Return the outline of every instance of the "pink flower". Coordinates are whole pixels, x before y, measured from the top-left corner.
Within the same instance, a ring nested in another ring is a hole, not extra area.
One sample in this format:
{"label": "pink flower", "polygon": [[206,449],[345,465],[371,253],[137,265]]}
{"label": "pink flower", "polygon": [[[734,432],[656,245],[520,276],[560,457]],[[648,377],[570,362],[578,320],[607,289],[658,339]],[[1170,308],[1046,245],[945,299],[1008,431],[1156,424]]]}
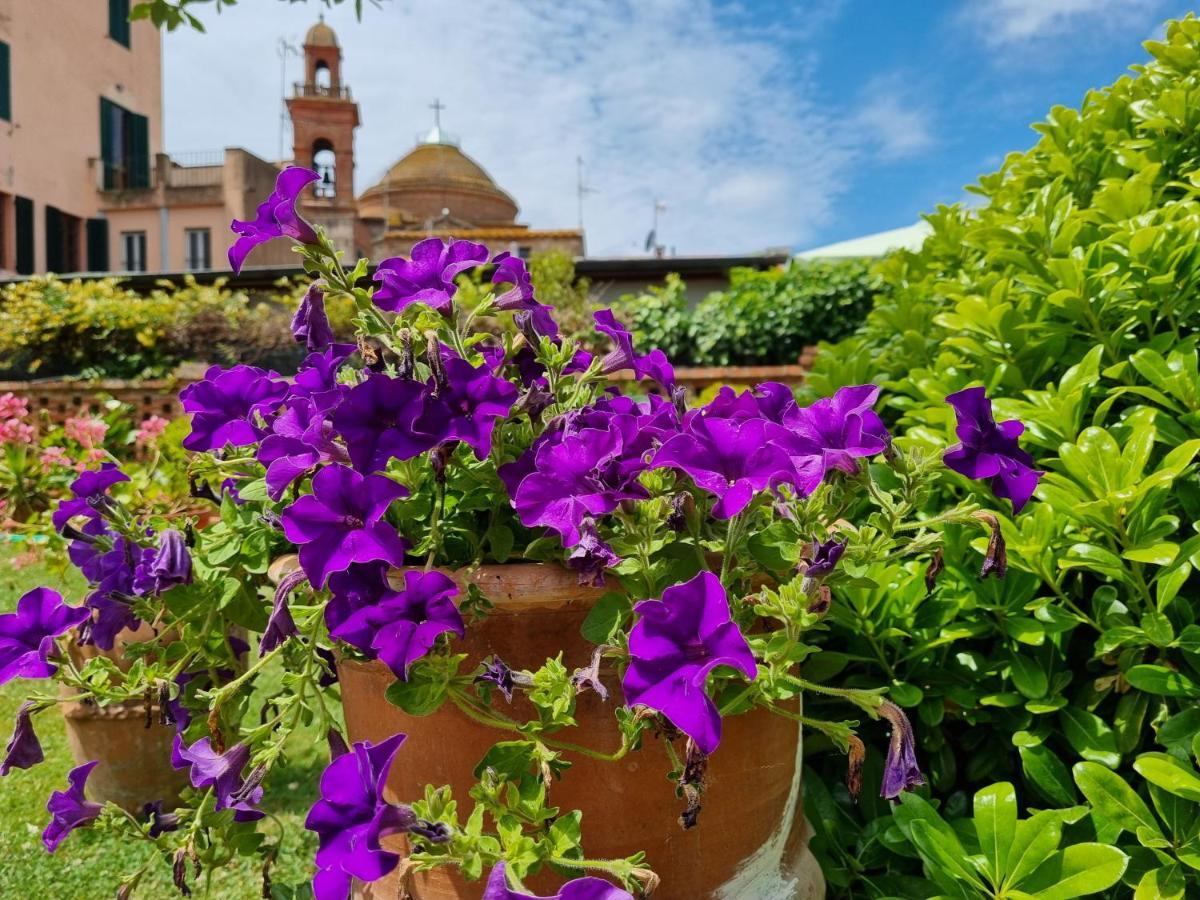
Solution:
{"label": "pink flower", "polygon": [[27,399],[19,397],[8,391],[7,393],[0,395],[0,419],[5,419],[22,418],[28,414],[28,403]]}
{"label": "pink flower", "polygon": [[35,548],[22,552],[14,556],[10,560],[10,565],[14,571],[18,570],[37,563],[41,561],[41,554]]}
{"label": "pink flower", "polygon": [[71,467],[72,461],[64,448],[59,446],[47,446],[42,451],[39,457],[39,462],[44,473],[48,474],[57,467]]}
{"label": "pink flower", "polygon": [[74,417],[66,420],[64,424],[64,433],[67,438],[77,442],[84,447],[90,449],[101,445],[109,427],[103,420],[96,418]]}
{"label": "pink flower", "polygon": [[143,421],[135,435],[135,443],[140,449],[154,443],[167,427],[170,421],[157,415],[153,415]]}
{"label": "pink flower", "polygon": [[16,418],[12,418],[0,421],[0,444],[30,444],[34,442],[35,432],[33,426]]}

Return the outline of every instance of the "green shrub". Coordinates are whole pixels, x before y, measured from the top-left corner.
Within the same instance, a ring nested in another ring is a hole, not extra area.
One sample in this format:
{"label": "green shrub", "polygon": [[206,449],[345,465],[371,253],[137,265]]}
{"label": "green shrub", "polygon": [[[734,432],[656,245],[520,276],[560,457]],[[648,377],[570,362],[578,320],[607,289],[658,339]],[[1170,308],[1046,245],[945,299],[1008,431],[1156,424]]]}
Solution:
{"label": "green shrub", "polygon": [[684,282],[676,275],[669,276],[664,287],[653,286],[641,295],[625,295],[617,302],[625,319],[630,322],[642,344],[663,349],[676,364],[710,366],[796,364],[804,348],[823,340],[837,340],[852,331],[867,311],[878,282],[870,275],[866,262],[859,260],[819,261],[793,261],[782,267],[763,271],[747,268],[733,268],[728,289],[710,294],[692,309],[687,303]]}
{"label": "green shrub", "polygon": [[[1047,472],[1029,509],[1002,522],[1010,568],[1007,579],[978,584],[977,575],[948,568],[931,593],[916,567],[882,560],[863,585],[835,597],[826,647],[841,652],[850,681],[891,680],[893,700],[911,712],[932,786],[954,816],[964,813],[969,792],[1002,778],[1014,780],[1028,801],[1068,808],[1081,799],[1070,769],[1082,759],[1117,772],[1168,817],[1138,763],[1159,746],[1184,757],[1200,724],[1200,626],[1198,616],[1200,488],[1194,461],[1200,449],[1200,385],[1196,334],[1200,320],[1200,22],[1191,17],[1168,25],[1166,41],[1146,43],[1153,59],[1107,88],[1089,93],[1079,111],[1057,107],[1038,128],[1040,141],[972,188],[984,200],[978,208],[942,207],[928,218],[934,230],[919,252],[897,252],[875,268],[885,287],[862,328],[840,344],[824,345],[808,385],[815,395],[865,380],[884,385],[884,414],[904,448],[928,447],[952,434],[954,420],[944,396],[980,382],[999,397],[997,416],[1026,422],[1023,444]],[[850,894],[879,876],[914,875],[910,850],[886,839],[896,825],[888,810],[869,803],[856,807],[835,790],[828,799],[844,818],[846,855],[828,860],[831,885]],[[1138,852],[1122,879],[1132,887],[1156,864],[1190,896],[1200,888],[1194,852],[1181,868],[1160,854],[1155,835],[1141,828],[1127,837]],[[1121,824],[1106,811],[1090,819],[1078,841],[1111,842]],[[996,505],[985,488],[951,475],[948,488]],[[1195,846],[1197,823],[1193,812],[1182,835]],[[836,776],[826,757],[814,757],[827,782]]]}

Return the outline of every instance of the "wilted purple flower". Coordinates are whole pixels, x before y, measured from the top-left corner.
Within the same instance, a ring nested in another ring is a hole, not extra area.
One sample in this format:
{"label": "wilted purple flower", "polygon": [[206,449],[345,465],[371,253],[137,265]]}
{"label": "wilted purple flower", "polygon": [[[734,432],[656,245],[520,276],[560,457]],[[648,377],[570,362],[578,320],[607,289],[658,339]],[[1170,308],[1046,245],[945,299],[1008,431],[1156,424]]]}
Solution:
{"label": "wilted purple flower", "polygon": [[712,513],[717,519],[727,519],[741,512],[750,502],[756,492],[790,479],[792,471],[789,458],[766,437],[767,423],[759,419],[732,420],[694,417],[684,431],[668,439],[653,457],[652,467],[670,467],[683,471],[700,487],[717,497]]}
{"label": "wilted purple flower", "polygon": [[805,576],[809,578],[822,578],[832,572],[846,549],[848,543],[831,540],[820,542],[814,539],[811,546],[812,558],[805,572]]}
{"label": "wilted purple flower", "polygon": [[892,800],[898,798],[901,792],[925,783],[916,759],[913,730],[904,712],[892,702],[884,700],[880,708],[880,713],[891,723],[892,731],[881,786],[881,797]]}
{"label": "wilted purple flower", "polygon": [[281,517],[285,536],[299,547],[299,561],[314,588],[324,588],[330,574],[346,570],[352,563],[383,561],[398,566],[403,565],[406,546],[394,527],[382,520],[387,508],[394,500],[409,494],[403,486],[382,475],[362,475],[345,466],[331,465],[321,470],[312,480],[313,494],[301,497],[284,510]]}
{"label": "wilted purple flower", "polygon": [[382,285],[375,289],[372,300],[380,309],[397,312],[414,303],[422,303],[442,313],[448,312],[457,287],[453,282],[456,276],[487,261],[489,253],[484,245],[462,240],[452,240],[448,245],[439,238],[429,238],[413,245],[410,259],[395,257],[380,261],[373,278]]}
{"label": "wilted purple flower", "polygon": [[579,573],[578,582],[583,585],[600,586],[605,585],[604,570],[617,566],[622,561],[608,544],[599,537],[594,520],[587,516],[580,525],[580,541],[572,548],[567,559],[568,566]]}
{"label": "wilted purple flower", "polygon": [[474,367],[463,359],[455,357],[445,361],[446,385],[415,422],[414,429],[418,433],[442,436],[441,440],[460,440],[472,447],[478,460],[486,458],[491,448],[491,438],[496,419],[507,416],[518,396],[518,390],[509,381],[493,376],[486,365]]}
{"label": "wilted purple flower", "polygon": [[33,727],[31,713],[36,707],[35,701],[24,701],[18,710],[15,720],[13,733],[6,747],[6,754],[0,765],[0,776],[5,776],[13,768],[28,769],[44,760],[42,748]]}
{"label": "wilted purple flower", "polygon": [[376,881],[394,869],[399,862],[399,855],[382,849],[379,839],[391,834],[409,831],[422,825],[408,806],[389,804],[383,796],[388,773],[405,735],[397,734],[375,745],[368,742],[355,742],[351,752],[335,757],[321,775],[320,798],[312,807],[305,822],[305,828],[318,834],[318,846],[313,890],[317,900],[343,900],[349,896],[352,876],[366,882]]}
{"label": "wilted purple flower", "polygon": [[423,572],[411,568],[404,573],[404,587],[402,591],[385,590],[375,603],[360,607],[331,631],[331,635],[382,659],[399,679],[406,681],[410,665],[430,651],[440,634],[448,631],[463,637],[465,628],[461,615],[450,598],[458,594],[458,588],[448,576],[438,571]]}
{"label": "wilted purple flower", "polygon": [[505,871],[505,862],[501,859],[492,869],[481,900],[633,900],[632,895],[607,881],[594,877],[586,877],[573,880],[566,884],[554,895],[547,897],[541,897],[513,890],[508,887]]}
{"label": "wilted purple flower", "polygon": [[334,335],[324,306],[324,293],[319,284],[313,282],[307,290],[298,307],[291,324],[293,336],[296,342],[305,344],[308,350],[318,352],[334,342]]}
{"label": "wilted purple flower", "polygon": [[875,384],[839,388],[833,397],[823,398],[808,407],[788,407],[783,415],[783,428],[769,430],[768,436],[779,442],[791,458],[796,470],[796,488],[805,496],[813,492],[832,468],[852,474],[858,470],[857,458],[873,456],[885,450],[891,437],[872,407],[880,390]]}
{"label": "wilted purple flower", "polygon": [[473,680],[473,684],[490,684],[497,688],[504,696],[507,701],[511,702],[514,688],[514,677],[511,668],[499,657],[493,654],[488,660],[483,663],[484,668]]}
{"label": "wilted purple flower", "polygon": [[[422,383],[404,379],[396,379],[380,374],[372,374],[367,380],[351,389],[333,415],[333,429],[343,438],[355,469],[365,474],[384,470],[391,458],[403,460],[411,459],[432,448],[444,437],[445,421],[433,422],[426,413],[432,403],[427,388]],[[431,431],[417,431],[418,419],[430,427]]]}
{"label": "wilted purple flower", "polygon": [[289,594],[308,578],[301,569],[289,573],[280,580],[275,592],[273,607],[260,643],[260,656],[270,652],[290,637],[298,633],[287,602]]}
{"label": "wilted purple flower", "polygon": [[180,392],[179,399],[185,411],[192,414],[191,431],[182,443],[185,448],[195,451],[218,449],[228,443],[239,446],[256,443],[265,432],[256,422],[257,416],[266,414],[279,404],[288,391],[287,383],[273,374],[252,366],[238,365],[228,369],[213,366],[208,369],[203,380],[189,385]]}
{"label": "wilted purple flower", "polygon": [[321,177],[314,171],[290,165],[281,171],[276,181],[275,189],[257,209],[256,218],[252,221],[233,220],[231,228],[239,237],[229,249],[228,256],[230,264],[235,273],[239,272],[248,254],[258,245],[280,237],[287,237],[303,244],[314,244],[319,240],[311,225],[298,215],[296,204],[300,194],[310,184]]}
{"label": "wilted purple flower", "polygon": [[214,788],[215,810],[234,809],[237,821],[251,821],[261,818],[263,814],[254,808],[262,798],[262,786],[248,784],[241,774],[250,758],[250,750],[247,745],[239,743],[219,754],[207,736],[197,741],[189,747],[184,745],[178,733],[174,739],[173,762],[176,768],[190,767],[189,779],[194,788]]}
{"label": "wilted purple flower", "polygon": [[157,800],[143,804],[142,813],[147,819],[150,825],[148,836],[153,839],[165,833],[176,831],[180,825],[180,817],[176,812],[163,812],[163,801]]}
{"label": "wilted purple flower", "polygon": [[183,533],[173,529],[165,529],[158,536],[158,548],[143,548],[134,573],[133,590],[138,596],[157,595],[175,586],[192,583],[192,568],[191,559]]}
{"label": "wilted purple flower", "polygon": [[627,704],[642,705],[660,711],[678,728],[692,738],[704,753],[712,753],[720,743],[721,715],[704,690],[707,675],[720,664],[734,668],[752,680],[757,677],[757,668],[747,641],[731,618],[726,592],[717,577],[706,570],[690,580],[666,589],[661,600],[642,601],[634,607],[640,618],[628,636],[631,661],[622,681]]}
{"label": "wilted purple flower", "polygon": [[623,467],[623,440],[620,430],[588,428],[565,436],[557,443],[544,443],[537,451],[504,472],[514,506],[522,522],[528,526],[543,525],[557,530],[567,547],[580,543],[583,519],[612,512],[622,500],[644,499],[648,494],[636,480],[636,473]]}
{"label": "wilted purple flower", "polygon": [[588,665],[575,671],[571,678],[571,682],[576,688],[577,693],[582,693],[588,689],[593,690],[603,700],[608,700],[608,689],[603,683],[600,676],[600,669],[604,652],[609,648],[603,644],[595,648]]}
{"label": "wilted purple flower", "polygon": [[1043,473],[1035,469],[1033,458],[1019,447],[1018,439],[1025,429],[1019,419],[996,423],[992,413],[992,405],[983,387],[974,387],[949,395],[945,401],[955,409],[958,424],[955,430],[961,443],[947,450],[942,459],[948,467],[971,479],[986,479],[997,497],[1010,499],[1015,513],[1019,512],[1032,496]]}
{"label": "wilted purple flower", "polygon": [[51,820],[43,832],[42,839],[48,852],[53,853],[71,831],[96,819],[103,810],[102,804],[86,800],[84,794],[85,784],[93,768],[98,765],[100,761],[91,761],[71,770],[68,775],[69,787],[67,791],[56,791],[51,794],[46,807],[51,816]]}
{"label": "wilted purple flower", "polygon": [[90,614],[86,608],[67,606],[60,594],[46,587],[40,587],[29,591],[18,600],[16,612],[0,615],[0,685],[16,677],[39,678],[51,676],[57,671],[57,666],[48,661],[54,646],[54,638],[87,620]]}

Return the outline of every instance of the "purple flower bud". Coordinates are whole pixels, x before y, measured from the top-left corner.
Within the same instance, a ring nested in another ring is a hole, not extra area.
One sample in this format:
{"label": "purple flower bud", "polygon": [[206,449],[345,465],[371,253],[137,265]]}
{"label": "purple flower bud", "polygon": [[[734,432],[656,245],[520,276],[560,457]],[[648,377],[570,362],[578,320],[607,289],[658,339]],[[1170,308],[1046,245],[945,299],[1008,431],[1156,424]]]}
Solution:
{"label": "purple flower bud", "polygon": [[831,573],[847,547],[847,543],[834,540],[822,542],[813,539],[811,547],[812,559],[805,572],[806,577],[817,579],[822,578]]}
{"label": "purple flower bud", "polygon": [[313,351],[322,350],[334,342],[334,335],[324,306],[324,293],[318,283],[313,283],[306,292],[294,316],[291,324],[293,336],[297,342],[305,344],[308,350]]}
{"label": "purple flower bud", "polygon": [[192,564],[183,533],[173,529],[167,529],[160,533],[158,547],[143,549],[134,574],[133,591],[140,596],[156,596],[172,587],[192,583]]}
{"label": "purple flower bud", "polygon": [[0,776],[7,775],[12,768],[27,769],[43,761],[44,757],[41,745],[33,728],[31,714],[38,707],[34,701],[24,701],[17,712],[13,734],[6,748],[6,755],[0,766]]}
{"label": "purple flower bud", "polygon": [[501,691],[507,701],[511,702],[514,688],[514,679],[512,670],[500,657],[493,655],[484,665],[484,670],[474,678],[473,684],[492,684]]}
{"label": "purple flower bud", "polygon": [[916,759],[913,730],[909,721],[903,711],[893,703],[885,700],[880,707],[880,714],[891,723],[892,732],[885,764],[880,797],[896,801],[902,791],[909,790],[925,783]]}
{"label": "purple flower bud", "polygon": [[160,799],[144,804],[142,810],[143,815],[148,819],[150,826],[148,834],[152,838],[156,838],[162,834],[176,831],[180,824],[180,817],[174,812],[163,812],[163,803]]}
{"label": "purple flower bud", "polygon": [[349,748],[341,732],[336,729],[330,728],[327,733],[327,739],[330,749],[330,755],[331,761],[349,752]]}
{"label": "purple flower bud", "polygon": [[583,519],[579,529],[580,539],[568,554],[567,563],[569,567],[578,571],[578,582],[582,585],[601,586],[605,584],[604,571],[620,564],[622,560],[598,535],[594,519],[590,516]]}
{"label": "purple flower bud", "polygon": [[287,574],[279,583],[275,593],[273,607],[260,643],[260,657],[273,650],[286,640],[298,633],[289,609],[287,599],[290,593],[308,579],[303,570],[297,569]]}

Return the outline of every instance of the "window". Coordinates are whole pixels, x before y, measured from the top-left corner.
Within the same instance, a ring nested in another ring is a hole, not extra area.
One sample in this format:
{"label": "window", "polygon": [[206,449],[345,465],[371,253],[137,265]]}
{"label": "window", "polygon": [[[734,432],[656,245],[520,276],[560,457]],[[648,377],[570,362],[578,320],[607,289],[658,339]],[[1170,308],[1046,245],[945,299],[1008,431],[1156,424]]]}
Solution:
{"label": "window", "polygon": [[80,271],[80,253],[81,220],[52,206],[45,206],[45,230],[46,270],[58,273]]}
{"label": "window", "polygon": [[207,228],[190,228],[185,230],[186,266],[187,270],[206,270],[211,269],[211,231]]}
{"label": "window", "polygon": [[86,246],[87,272],[105,272],[109,270],[108,230],[108,222],[102,218],[87,219],[86,226]]}
{"label": "window", "polygon": [[122,262],[122,271],[131,272],[146,272],[146,233],[142,231],[121,232]]}
{"label": "window", "polygon": [[23,275],[33,274],[35,269],[34,206],[32,199],[18,196],[14,198],[15,238],[16,249],[15,260],[16,273]]}
{"label": "window", "polygon": [[131,44],[131,31],[129,18],[130,12],[130,0],[109,0],[109,22],[108,33],[110,38],[128,48]]}
{"label": "window", "polygon": [[10,49],[7,43],[0,41],[0,120],[11,121],[11,88]]}
{"label": "window", "polygon": [[103,168],[102,177],[102,189],[107,190],[117,190],[129,188],[144,188],[150,186],[150,162],[148,121],[147,117],[132,112],[102,97],[100,103],[101,160]]}
{"label": "window", "polygon": [[532,247],[525,245],[518,246],[517,254],[519,258],[526,260],[530,259],[532,252]]}

